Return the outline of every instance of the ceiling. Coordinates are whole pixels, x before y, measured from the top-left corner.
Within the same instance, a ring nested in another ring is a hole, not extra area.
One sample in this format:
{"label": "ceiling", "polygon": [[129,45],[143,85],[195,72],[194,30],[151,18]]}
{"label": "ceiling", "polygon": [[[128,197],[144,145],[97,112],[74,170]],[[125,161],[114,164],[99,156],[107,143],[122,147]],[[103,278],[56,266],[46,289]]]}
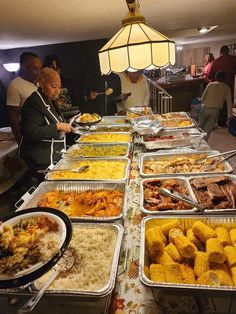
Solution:
{"label": "ceiling", "polygon": [[[125,0],[10,0],[0,0],[0,49],[8,49],[20,47],[26,47],[57,43],[62,43],[112,37],[121,28],[121,21],[128,11]],[[236,39],[236,0],[139,0],[141,13],[145,16],[148,24],[157,30],[170,37],[182,44]],[[203,26],[214,26],[219,24],[219,27],[204,35],[200,35],[196,28]]]}

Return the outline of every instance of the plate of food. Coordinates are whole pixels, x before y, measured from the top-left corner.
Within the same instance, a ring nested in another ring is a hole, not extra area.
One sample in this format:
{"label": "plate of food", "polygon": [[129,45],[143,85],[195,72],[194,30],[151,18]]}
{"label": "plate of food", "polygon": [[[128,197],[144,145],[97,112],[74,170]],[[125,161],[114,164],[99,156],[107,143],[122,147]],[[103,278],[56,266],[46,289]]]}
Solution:
{"label": "plate of food", "polygon": [[82,126],[88,126],[93,125],[99,123],[102,119],[102,118],[99,114],[95,113],[89,114],[91,113],[85,113],[81,115],[74,121],[78,124]]}
{"label": "plate of food", "polygon": [[51,269],[59,260],[69,245],[72,235],[72,226],[69,218],[65,214],[58,210],[49,208],[38,208],[25,209],[24,211],[14,213],[4,218],[0,227],[0,288],[10,288],[23,286],[35,280]]}

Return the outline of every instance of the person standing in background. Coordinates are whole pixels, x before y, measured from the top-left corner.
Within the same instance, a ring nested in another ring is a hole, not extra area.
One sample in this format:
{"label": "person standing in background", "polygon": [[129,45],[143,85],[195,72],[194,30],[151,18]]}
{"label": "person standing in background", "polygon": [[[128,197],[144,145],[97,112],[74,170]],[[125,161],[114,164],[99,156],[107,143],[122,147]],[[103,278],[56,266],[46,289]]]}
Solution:
{"label": "person standing in background", "polygon": [[199,122],[199,127],[203,129],[207,134],[207,139],[208,139],[218,117],[220,112],[220,110],[223,106],[225,101],[227,103],[228,113],[228,119],[232,119],[232,100],[230,87],[224,83],[225,78],[226,74],[222,71],[218,71],[215,77],[215,81],[208,84],[202,96],[202,108],[200,113]]}
{"label": "person standing in background", "polygon": [[[150,96],[147,80],[145,76],[139,71],[134,72],[130,72],[126,71],[127,72],[121,73],[119,74],[121,83],[121,96],[124,95],[123,100],[119,103],[117,104],[117,108],[118,114],[125,114],[125,113],[129,108],[137,106],[149,106]],[[131,93],[130,96],[126,95],[130,93]]]}
{"label": "person standing in background", "polygon": [[116,98],[121,94],[121,88],[119,76],[114,73],[107,75],[95,74],[91,74],[87,77],[85,85],[84,99],[85,99],[84,111],[90,113],[97,113],[101,115],[114,115],[116,112]]}
{"label": "person standing in background", "polygon": [[[224,80],[224,83],[228,85],[230,87],[231,91],[232,103],[234,100],[234,89],[236,70],[236,56],[230,55],[229,54],[229,47],[225,45],[221,47],[220,52],[220,57],[214,60],[208,77],[209,77],[210,80],[214,80],[215,76],[218,71],[222,71],[225,72],[226,76]],[[225,103],[224,106],[219,115],[218,124],[220,126],[226,126],[227,116],[227,107]]]}
{"label": "person standing in background", "polygon": [[213,54],[212,53],[208,53],[210,54],[207,54],[205,58],[205,62],[203,71],[202,75],[205,80],[204,85],[205,88],[210,81],[209,76],[209,75],[213,62],[215,59]]}
{"label": "person standing in background", "polygon": [[21,139],[20,122],[21,118],[20,114],[21,112],[21,108],[26,100],[33,92],[37,90],[37,85],[39,81],[42,67],[41,61],[39,57],[35,54],[31,52],[23,52],[20,57],[20,67],[19,76],[11,81],[8,86],[7,93],[7,100],[6,102],[8,110],[9,118],[9,122],[11,127],[17,143],[20,144]]}

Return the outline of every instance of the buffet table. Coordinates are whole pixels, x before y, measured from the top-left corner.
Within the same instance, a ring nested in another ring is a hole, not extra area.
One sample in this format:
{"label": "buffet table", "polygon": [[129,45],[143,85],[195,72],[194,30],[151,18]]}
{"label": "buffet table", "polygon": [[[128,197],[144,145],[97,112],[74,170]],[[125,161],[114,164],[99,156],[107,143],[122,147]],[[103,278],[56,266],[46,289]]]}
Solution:
{"label": "buffet table", "polygon": [[[215,313],[228,314],[235,314],[236,303],[234,298],[226,295],[220,298],[216,296],[212,297],[198,294],[190,295],[181,295],[180,290],[173,290],[173,294],[168,291],[168,294],[165,289],[153,289],[142,284],[139,278],[140,243],[141,231],[140,226],[142,218],[146,215],[140,211],[140,190],[141,178],[139,174],[139,157],[143,150],[143,145],[140,145],[140,138],[135,136],[133,144],[133,153],[130,157],[131,161],[129,178],[128,183],[128,199],[127,210],[122,221],[120,218],[116,221],[124,226],[124,232],[115,287],[112,294],[108,294],[101,298],[96,298],[91,295],[87,297],[74,294],[63,295],[63,291],[59,294],[52,294],[46,293],[40,302],[32,313],[43,314],[53,313],[55,311],[59,314],[65,313],[65,309],[72,314],[83,313],[102,313],[119,314],[123,313],[132,314],[192,314],[211,314]],[[18,292],[12,291],[5,291],[3,303],[1,301],[3,313],[6,314],[16,313],[18,308],[29,298],[29,292],[19,288]],[[193,152],[197,150],[206,151],[210,149],[207,143],[203,140],[199,142],[191,146],[193,147],[181,148],[181,152]],[[86,182],[80,181],[73,181],[79,186],[86,186]],[[113,182],[112,190],[117,189],[119,181]],[[61,165],[68,169],[68,164],[60,162]],[[162,153],[167,152],[159,149],[158,153]],[[175,154],[179,149],[171,151]],[[123,185],[125,181],[127,177],[123,179]],[[31,207],[36,205],[32,202]]]}

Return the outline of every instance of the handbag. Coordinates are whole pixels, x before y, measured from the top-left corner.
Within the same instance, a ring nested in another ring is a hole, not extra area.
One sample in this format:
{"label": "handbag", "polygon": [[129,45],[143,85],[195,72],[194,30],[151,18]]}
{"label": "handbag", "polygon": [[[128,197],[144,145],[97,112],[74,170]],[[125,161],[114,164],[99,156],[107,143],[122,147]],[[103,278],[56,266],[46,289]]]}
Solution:
{"label": "handbag", "polygon": [[235,116],[231,118],[229,122],[229,126],[228,130],[230,134],[236,137],[236,118]]}

